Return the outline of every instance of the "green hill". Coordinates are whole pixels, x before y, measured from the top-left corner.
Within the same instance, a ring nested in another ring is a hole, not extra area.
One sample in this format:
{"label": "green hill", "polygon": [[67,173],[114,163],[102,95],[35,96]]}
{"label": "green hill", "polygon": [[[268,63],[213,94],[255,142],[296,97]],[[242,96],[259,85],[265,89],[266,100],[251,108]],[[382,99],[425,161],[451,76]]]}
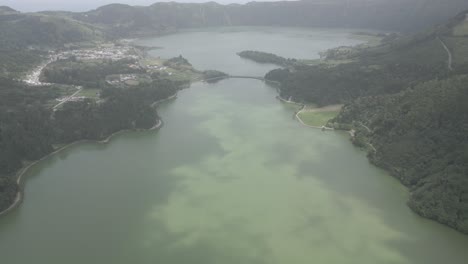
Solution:
{"label": "green hill", "polygon": [[54,47],[62,45],[66,43],[85,41],[89,41],[102,38],[102,34],[96,27],[66,17],[54,15],[49,15],[36,13],[26,14],[17,13],[13,14],[0,14],[0,46],[2,50],[15,49],[20,49],[30,47]]}
{"label": "green hill", "polygon": [[433,219],[467,233],[468,229],[468,106],[468,76],[453,76],[443,80],[434,80],[418,84],[412,88],[394,95],[367,97],[360,98],[347,105],[342,112],[334,121],[352,125],[356,131],[355,143],[362,146],[372,145],[377,151],[370,151],[369,156],[373,163],[388,170],[405,184],[410,187],[411,193],[409,204],[412,209],[423,216]]}
{"label": "green hill", "polygon": [[113,36],[128,36],[151,32],[165,32],[182,28],[217,26],[286,26],[371,28],[396,31],[413,31],[423,29],[445,21],[451,17],[460,10],[468,9],[468,3],[464,0],[416,0],[412,1],[402,0],[387,1],[383,0],[357,0],[353,1],[343,0],[302,0],[304,1],[254,2],[243,5],[237,4],[223,5],[212,2],[198,4],[192,3],[159,2],[147,7],[136,7],[119,4],[108,5],[88,12],[71,14],[72,18],[98,25],[105,29]]}
{"label": "green hill", "polygon": [[12,14],[17,13],[19,12],[7,6],[0,6],[0,14]]}
{"label": "green hill", "polygon": [[[468,36],[460,33],[460,28],[465,26],[467,12],[463,12],[447,23],[411,36],[400,37],[386,42],[379,46],[347,52],[350,63],[333,66],[327,64],[297,67],[292,70],[284,69],[271,71],[266,77],[281,82],[281,95],[286,98],[322,105],[341,103],[346,104],[338,117],[329,122],[329,126],[354,130],[353,143],[368,150],[370,160],[375,164],[386,169],[403,183],[410,188],[411,194],[408,204],[417,213],[445,224],[468,234],[468,103]],[[449,68],[449,52],[454,60]],[[328,56],[336,56],[337,52],[328,52]],[[444,46],[446,42],[448,52]]]}

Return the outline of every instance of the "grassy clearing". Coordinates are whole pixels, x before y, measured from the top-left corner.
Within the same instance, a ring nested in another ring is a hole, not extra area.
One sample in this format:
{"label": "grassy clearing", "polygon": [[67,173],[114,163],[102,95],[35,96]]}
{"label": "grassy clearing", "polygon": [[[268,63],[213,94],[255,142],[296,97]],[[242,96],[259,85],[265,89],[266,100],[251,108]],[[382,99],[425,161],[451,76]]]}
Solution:
{"label": "grassy clearing", "polygon": [[458,25],[453,29],[453,34],[456,36],[468,36],[468,21],[464,21]]}
{"label": "grassy clearing", "polygon": [[320,126],[325,126],[329,120],[337,116],[339,112],[340,111],[303,111],[298,114],[298,116],[306,125],[313,126],[322,127]]}
{"label": "grassy clearing", "polygon": [[286,101],[281,101],[284,108],[285,109],[289,110],[287,111],[291,111],[295,113],[296,113],[301,110],[302,106],[298,104],[285,102]]}
{"label": "grassy clearing", "polygon": [[[62,85],[54,85],[53,88],[44,88],[47,89],[58,89],[58,93],[56,97],[57,98],[68,96],[69,96],[75,92],[76,92],[76,89],[70,86]],[[57,99],[50,99],[52,100],[48,100],[47,103],[43,104],[45,108],[51,108],[57,104],[59,102],[55,100]]]}
{"label": "grassy clearing", "polygon": [[172,81],[189,82],[194,80],[201,79],[201,74],[198,73],[190,70],[181,70],[170,68],[169,69],[168,67],[167,72],[171,74],[163,77]]}
{"label": "grassy clearing", "polygon": [[78,96],[82,96],[93,99],[99,99],[99,95],[100,89],[83,89],[76,95]]}
{"label": "grassy clearing", "polygon": [[157,58],[145,58],[140,60],[140,64],[144,66],[163,66],[163,64],[165,60]]}
{"label": "grassy clearing", "polygon": [[368,35],[356,34],[352,34],[351,37],[353,39],[364,41],[366,42],[361,45],[364,45],[368,47],[372,47],[380,45],[383,38],[383,37],[378,36],[374,35]]}

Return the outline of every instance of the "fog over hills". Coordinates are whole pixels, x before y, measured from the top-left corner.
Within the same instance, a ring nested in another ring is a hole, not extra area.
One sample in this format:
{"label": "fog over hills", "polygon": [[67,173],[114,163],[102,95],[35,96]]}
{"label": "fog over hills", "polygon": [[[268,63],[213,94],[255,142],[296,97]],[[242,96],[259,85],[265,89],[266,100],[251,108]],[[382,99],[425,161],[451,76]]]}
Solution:
{"label": "fog over hills", "polygon": [[[241,4],[156,2],[147,0],[114,2],[85,0],[73,4],[68,1],[44,0],[39,4],[32,0],[17,1],[3,0],[0,5],[0,94],[0,169],[0,210],[8,208],[16,199],[19,188],[14,176],[26,160],[36,160],[52,152],[55,146],[84,139],[102,140],[116,132],[126,129],[146,129],[161,124],[153,102],[173,97],[186,83],[165,77],[178,75],[164,71],[170,66],[188,75],[186,82],[200,80],[202,73],[194,70],[189,62],[181,56],[150,66],[141,66],[148,50],[159,47],[126,46],[124,39],[154,36],[177,32],[181,29],[236,26],[298,27],[327,29],[343,29],[347,32],[362,30],[354,36],[380,38],[375,46],[340,47],[323,52],[321,61],[293,63],[274,54],[250,51],[251,55],[264,56],[287,62],[285,67],[271,71],[264,77],[254,77],[278,84],[279,97],[298,104],[320,106],[344,105],[340,113],[321,128],[348,130],[355,145],[366,150],[372,163],[387,170],[410,189],[409,206],[417,213],[468,234],[468,85],[468,10],[468,0],[319,0],[256,2]],[[62,86],[34,89],[19,80],[52,53],[63,50],[96,49],[99,44],[98,52],[104,52],[109,46],[134,51],[133,57],[114,61],[105,59],[82,62],[74,56],[47,63],[38,71],[47,84],[74,85],[84,86],[94,97],[70,105],[66,100],[63,108],[50,109],[50,102],[69,91]],[[138,82],[126,82],[124,73],[139,77]],[[122,79],[122,89],[115,89]],[[37,12],[26,12],[32,10],[53,10]]]}
{"label": "fog over hills", "polygon": [[1,3],[21,11],[44,10],[82,11],[89,10],[83,13],[74,13],[73,18],[81,21],[108,25],[112,30],[114,34],[129,30],[133,32],[143,30],[151,30],[158,31],[170,28],[180,28],[206,26],[261,26],[265,25],[278,26],[295,26],[369,28],[397,31],[417,31],[441,23],[463,10],[468,8],[468,1],[464,0],[396,0],[392,1],[382,0],[331,0],[327,1],[315,0],[268,2],[252,2],[245,4],[231,4],[227,5],[211,2],[194,4],[198,1],[187,1],[191,3],[161,2],[150,4],[154,1],[145,0],[137,1],[116,1],[133,6],[110,4],[115,1],[61,1],[55,0],[41,1],[40,5],[31,0],[19,1],[6,0]]}
{"label": "fog over hills", "polygon": [[[100,6],[115,3],[119,3],[133,5],[144,6],[148,6],[156,2],[172,2],[170,1],[142,0],[96,0],[72,1],[50,0],[45,0],[39,2],[35,0],[1,0],[0,4],[10,6],[24,12],[32,12],[50,10],[58,10],[80,12],[98,8]],[[220,0],[216,1],[223,4],[238,3],[245,3],[249,1],[245,0]],[[198,0],[184,0],[176,2],[193,3],[199,3],[208,2],[210,1]],[[273,1],[275,0],[268,0]]]}

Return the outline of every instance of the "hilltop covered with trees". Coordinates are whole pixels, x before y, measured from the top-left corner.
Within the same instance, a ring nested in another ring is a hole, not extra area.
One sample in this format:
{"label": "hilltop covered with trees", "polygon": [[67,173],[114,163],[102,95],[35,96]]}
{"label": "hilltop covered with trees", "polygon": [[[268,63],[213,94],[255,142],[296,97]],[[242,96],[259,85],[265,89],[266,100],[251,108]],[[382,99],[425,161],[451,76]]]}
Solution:
{"label": "hilltop covered with trees", "polygon": [[362,97],[346,105],[338,117],[332,121],[355,127],[355,143],[363,147],[370,143],[376,150],[369,153],[370,160],[375,164],[388,170],[405,184],[410,187],[411,195],[409,202],[410,207],[420,214],[451,226],[464,232],[468,232],[468,103],[468,75],[451,77],[446,79],[423,82],[412,88],[393,95],[386,95]]}
{"label": "hilltop covered with trees", "polygon": [[398,31],[411,31],[424,29],[445,21],[461,10],[468,8],[468,3],[464,0],[422,0],[418,1],[396,0],[391,1],[383,0],[368,1],[364,0],[349,1],[345,0],[304,0],[300,1],[258,2],[252,2],[245,4],[234,4],[224,5],[213,2],[201,3],[191,3],[159,2],[147,7],[136,7],[120,4],[107,5],[85,13],[76,13],[71,15],[74,19],[101,26],[115,36],[134,34],[141,34],[148,31],[164,33],[175,29],[216,26],[272,26],[330,27],[371,28]]}
{"label": "hilltop covered with trees", "polygon": [[221,5],[214,2],[202,3],[191,3],[159,2],[147,7],[133,6],[121,4],[111,4],[86,12],[70,12],[54,11],[35,13],[20,13],[8,7],[0,7],[0,49],[15,49],[29,47],[55,47],[74,42],[91,41],[172,32],[179,29],[214,26],[280,26],[369,28],[396,31],[412,31],[424,29],[445,21],[461,10],[468,9],[468,3],[464,0],[425,0],[415,1],[397,0],[393,1],[381,0],[370,1],[360,0],[355,1],[339,0],[322,1],[316,0],[304,0],[300,1],[266,2],[253,2],[246,4]]}
{"label": "hilltop covered with trees", "polygon": [[[302,102],[322,105],[346,103],[339,116],[329,122],[329,126],[353,130],[353,143],[368,150],[370,160],[375,164],[386,169],[403,183],[410,188],[411,194],[408,204],[417,213],[445,224],[468,234],[468,103],[468,59],[464,56],[459,56],[468,52],[468,34],[463,34],[458,28],[466,23],[465,17],[468,12],[463,12],[448,23],[412,36],[405,36],[388,41],[379,46],[348,53],[345,63],[334,66],[326,63],[314,66],[302,66],[292,69],[277,69],[267,74],[266,78],[281,82],[281,96]],[[444,47],[446,42],[454,57],[454,63],[450,67],[448,63],[448,54]]]}
{"label": "hilltop covered with trees", "polygon": [[299,64],[297,60],[295,59],[289,59],[270,53],[258,51],[254,51],[248,50],[237,53],[241,58],[245,58],[260,63],[264,63],[273,64],[286,67],[288,66],[292,66],[297,65]]}

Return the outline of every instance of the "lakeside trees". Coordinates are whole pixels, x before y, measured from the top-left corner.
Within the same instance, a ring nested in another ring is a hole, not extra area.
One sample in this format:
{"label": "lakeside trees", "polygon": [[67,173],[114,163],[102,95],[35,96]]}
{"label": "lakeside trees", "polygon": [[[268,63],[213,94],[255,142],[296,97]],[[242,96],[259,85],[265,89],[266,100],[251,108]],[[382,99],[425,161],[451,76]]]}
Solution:
{"label": "lakeside trees", "polygon": [[17,191],[15,172],[22,167],[24,161],[36,160],[54,151],[53,144],[65,144],[80,140],[101,140],[118,131],[125,129],[147,129],[152,127],[160,121],[156,111],[152,106],[153,103],[175,94],[179,87],[173,82],[165,80],[145,84],[129,89],[105,88],[101,94],[101,104],[89,99],[82,101],[65,103],[63,107],[54,112],[45,106],[49,100],[53,100],[61,95],[59,88],[51,87],[32,88],[11,80],[0,78],[0,211],[6,209],[13,201]]}
{"label": "lakeside trees", "polygon": [[[376,47],[340,54],[349,63],[336,65],[303,66],[292,69],[277,69],[267,74],[265,78],[281,82],[280,93],[283,98],[322,105],[341,103],[346,104],[340,114],[328,123],[338,128],[353,129],[353,142],[358,146],[368,148],[370,160],[378,166],[386,169],[403,183],[410,188],[411,194],[408,204],[416,213],[448,225],[464,233],[468,233],[468,107],[468,80],[466,59],[460,58],[452,71],[447,66],[447,55],[438,38],[452,38],[454,26],[464,22],[465,15],[454,18],[446,25],[411,36],[407,36],[390,41]],[[465,37],[458,36],[456,41],[450,42],[451,48],[459,54],[465,54],[468,50]],[[331,51],[331,56],[337,55]]]}
{"label": "lakeside trees", "polygon": [[358,125],[356,126],[356,139],[358,144],[364,145],[369,141],[378,151],[370,153],[370,160],[375,164],[388,170],[405,184],[411,188],[410,207],[420,214],[451,226],[464,232],[468,232],[468,106],[466,102],[468,98],[468,76],[456,76],[448,79],[428,81],[417,85],[413,88],[394,95],[363,97],[346,105],[341,113],[333,122],[345,124],[364,124],[372,130],[367,130]]}
{"label": "lakeside trees", "polygon": [[268,73],[265,77],[267,79],[277,81],[281,83],[280,94],[283,98],[292,98],[293,100],[314,103],[321,106],[340,103],[345,103],[362,96],[395,93],[400,91],[417,82],[431,79],[437,76],[443,76],[447,73],[442,65],[436,65],[426,66],[415,63],[401,64],[391,64],[371,65],[361,62],[353,62],[355,63],[343,64],[331,68],[320,65],[295,67],[294,71],[284,70],[275,70]]}
{"label": "lakeside trees", "polygon": [[248,50],[237,53],[241,58],[245,58],[260,63],[264,63],[273,64],[285,67],[290,66],[298,65],[299,64],[297,60],[295,59],[287,59],[283,57],[270,53],[258,51],[257,51]]}

